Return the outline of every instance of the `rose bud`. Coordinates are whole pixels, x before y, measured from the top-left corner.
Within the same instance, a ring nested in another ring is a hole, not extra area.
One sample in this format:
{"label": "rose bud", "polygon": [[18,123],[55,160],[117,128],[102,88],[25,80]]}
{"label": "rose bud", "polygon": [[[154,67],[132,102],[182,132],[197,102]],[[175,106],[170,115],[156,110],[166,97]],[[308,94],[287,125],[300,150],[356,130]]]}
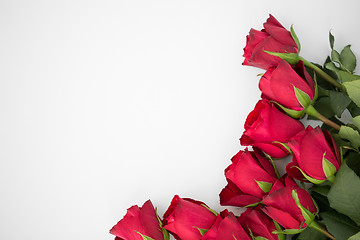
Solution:
{"label": "rose bud", "polygon": [[166,230],[162,229],[161,224],[159,220],[155,210],[150,200],[149,200],[144,203],[142,207],[138,207],[137,205],[133,206],[128,209],[126,214],[110,231],[110,233],[116,236],[115,240],[142,240],[147,237],[154,239],[164,240],[164,236],[168,235]]}
{"label": "rose bud", "polygon": [[239,222],[248,233],[253,235],[255,237],[262,237],[269,240],[279,240],[279,236],[277,234],[273,234],[273,231],[276,231],[277,229],[274,222],[267,215],[262,212],[260,207],[256,207],[255,209],[249,208],[244,212],[243,212],[239,218]]}
{"label": "rose bud", "polygon": [[306,108],[316,99],[317,91],[314,81],[307,72],[302,61],[299,61],[294,68],[284,60],[281,60],[276,68],[269,68],[261,78],[259,83],[259,87],[262,92],[262,97],[273,101],[280,105],[285,112],[291,116],[297,118],[302,116]]}
{"label": "rose bud", "polygon": [[[278,189],[271,192],[264,198],[262,202],[265,206],[262,211],[275,221],[284,227],[285,229],[292,229],[291,232],[295,234],[294,229],[296,229],[300,232],[307,226],[313,222],[318,211],[317,207],[315,205],[313,200],[308,192],[297,185],[294,180],[289,177],[285,177],[277,183],[282,182],[282,184],[277,184]],[[283,188],[279,186],[283,184]],[[286,230],[284,231],[286,234]]]}
{"label": "rose bud", "polygon": [[294,178],[303,181],[309,181],[316,184],[322,183],[327,179],[333,182],[334,175],[341,165],[341,158],[339,150],[330,134],[327,130],[323,130],[319,127],[313,128],[309,125],[306,130],[304,130],[298,134],[290,141],[288,145],[293,152],[293,161],[287,165],[286,169],[289,175]]}
{"label": "rose bud", "polygon": [[233,240],[237,239],[240,240],[251,240],[251,238],[246,232],[240,224],[234,214],[226,211],[225,212],[218,216],[216,221],[210,229],[205,233],[201,239],[202,240]]}
{"label": "rose bud", "polygon": [[220,194],[220,205],[228,205],[242,207],[250,205],[255,205],[261,201],[262,197],[268,193],[277,179],[275,171],[272,165],[262,154],[259,150],[249,151],[246,148],[245,151],[239,151],[232,159],[232,164],[225,169],[225,176],[229,184],[224,188]]}
{"label": "rose bud", "polygon": [[205,231],[211,228],[215,221],[218,214],[213,211],[206,205],[202,202],[187,198],[181,198],[176,194],[172,200],[171,204],[165,213],[163,217],[164,224],[164,228],[171,232],[177,239],[190,240],[199,240],[202,236]]}
{"label": "rose bud", "polygon": [[249,65],[261,68],[266,70],[270,67],[274,67],[278,65],[278,64],[281,59],[279,57],[268,54],[264,50],[272,52],[289,53],[298,53],[298,48],[296,43],[291,35],[291,33],[287,30],[271,15],[263,25],[265,27],[260,31],[253,29],[251,29],[247,37],[247,41],[246,45],[244,49],[244,55],[245,59],[242,65]]}
{"label": "rose bud", "polygon": [[305,128],[301,122],[290,117],[278,110],[274,104],[265,99],[262,100],[258,101],[254,109],[248,116],[244,125],[245,131],[241,137],[240,140],[241,145],[246,146],[250,145],[260,149],[272,157],[277,158],[282,158],[287,156],[290,153],[284,145],[286,143],[299,132]]}

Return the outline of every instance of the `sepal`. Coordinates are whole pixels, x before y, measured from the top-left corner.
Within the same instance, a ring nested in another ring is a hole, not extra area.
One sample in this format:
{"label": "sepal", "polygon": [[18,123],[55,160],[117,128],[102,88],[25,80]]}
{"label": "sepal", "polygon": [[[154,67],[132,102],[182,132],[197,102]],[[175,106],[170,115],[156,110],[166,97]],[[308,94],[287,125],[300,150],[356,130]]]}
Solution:
{"label": "sepal", "polygon": [[326,180],[320,180],[313,178],[309,176],[301,170],[298,166],[293,166],[295,167],[300,171],[305,178],[305,179],[314,184],[320,184],[324,182]]}
{"label": "sepal", "polygon": [[294,86],[294,91],[297,99],[300,104],[305,108],[306,108],[311,104],[311,100],[310,96],[303,91],[299,89]]}
{"label": "sepal", "polygon": [[[293,190],[292,191],[292,196],[296,204],[299,208],[301,211],[304,218],[306,224],[309,225],[315,220],[315,216],[317,216],[311,212],[303,206],[301,204],[297,193],[295,189]],[[318,213],[318,209],[317,207],[317,211]]]}
{"label": "sepal", "polygon": [[288,62],[289,64],[294,65],[298,63],[300,59],[299,55],[296,53],[285,53],[273,52],[264,50],[264,52],[265,52],[271,55],[279,57],[284,60]]}
{"label": "sepal", "polygon": [[261,181],[257,181],[255,180],[258,185],[264,193],[266,193],[270,192],[271,189],[273,185],[272,183]]}
{"label": "sepal", "polygon": [[287,108],[280,104],[276,102],[272,101],[270,102],[273,102],[278,106],[288,115],[293,118],[297,119],[302,118],[305,114],[305,110],[298,111]]}
{"label": "sepal", "polygon": [[291,25],[290,29],[291,35],[297,46],[298,50],[299,53],[301,49],[301,47],[300,42],[293,28],[293,25]]}
{"label": "sepal", "polygon": [[329,161],[325,158],[325,152],[324,154],[322,164],[324,173],[327,179],[331,177],[335,174],[337,170],[335,166]]}

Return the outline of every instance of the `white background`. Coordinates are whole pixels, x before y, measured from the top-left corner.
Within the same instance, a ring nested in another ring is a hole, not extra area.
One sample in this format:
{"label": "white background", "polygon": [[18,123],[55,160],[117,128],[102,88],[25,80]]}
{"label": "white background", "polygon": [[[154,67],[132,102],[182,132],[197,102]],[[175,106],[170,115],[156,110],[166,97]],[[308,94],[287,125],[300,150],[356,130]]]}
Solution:
{"label": "white background", "polygon": [[32,1],[0,0],[0,239],[9,240],[31,239],[42,240],[58,240],[71,239],[103,240],[114,239],[107,231],[125,214],[128,207],[151,199],[162,216],[174,194],[203,201],[216,210],[220,211],[218,195],[226,183],[223,172],[230,163],[230,158],[240,149],[239,140],[246,117],[260,97],[257,74],[264,70],[241,66],[245,38],[250,28],[261,29],[270,12],[288,29],[292,23],[302,44],[301,55],[309,60],[322,63],[329,52],[328,32],[331,28],[336,38],[335,46],[340,49],[350,42],[355,53],[360,54],[359,2],[355,1],[299,1],[292,3],[288,1],[211,1],[207,0],[175,1]]}

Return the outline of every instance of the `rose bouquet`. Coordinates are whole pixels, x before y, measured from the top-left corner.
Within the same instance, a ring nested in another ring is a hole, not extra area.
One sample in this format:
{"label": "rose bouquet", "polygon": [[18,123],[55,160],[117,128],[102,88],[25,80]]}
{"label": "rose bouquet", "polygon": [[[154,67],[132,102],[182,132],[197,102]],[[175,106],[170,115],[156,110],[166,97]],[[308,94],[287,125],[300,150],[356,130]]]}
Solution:
{"label": "rose bouquet", "polygon": [[[128,209],[127,214],[109,231],[119,240],[168,240],[171,233],[176,239],[189,240],[283,240],[287,238],[302,240],[320,240],[324,239],[353,240],[360,239],[360,76],[354,74],[356,58],[349,45],[339,52],[334,47],[334,36],[329,32],[331,52],[323,65],[312,63],[300,56],[300,43],[292,26],[288,31],[271,14],[260,31],[251,28],[244,51],[244,64],[267,70],[260,76],[259,87],[262,93],[261,98],[245,121],[245,130],[240,139],[241,146],[248,146],[239,152],[231,159],[231,163],[225,170],[226,185],[220,193],[220,205],[241,207],[245,210],[239,217],[227,210],[217,213],[202,202],[187,198],[181,198],[176,195],[161,219],[149,199],[142,207],[134,206]],[[286,166],[286,173],[281,177],[274,161],[281,161],[290,155],[291,160]],[[306,122],[299,119],[320,120],[309,126],[303,126]]]}

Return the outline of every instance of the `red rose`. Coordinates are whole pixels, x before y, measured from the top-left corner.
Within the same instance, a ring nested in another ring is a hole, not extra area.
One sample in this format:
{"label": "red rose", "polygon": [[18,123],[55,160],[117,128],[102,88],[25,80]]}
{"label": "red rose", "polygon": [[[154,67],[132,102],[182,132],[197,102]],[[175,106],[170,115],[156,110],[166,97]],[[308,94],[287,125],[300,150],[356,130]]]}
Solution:
{"label": "red rose", "polygon": [[261,68],[266,69],[277,66],[277,65],[281,59],[279,57],[273,56],[263,51],[265,50],[270,52],[293,53],[298,53],[298,49],[296,44],[289,31],[284,28],[271,14],[264,25],[264,29],[260,31],[251,28],[249,35],[247,37],[247,43],[244,49],[244,55],[245,59],[242,65],[249,65]]}
{"label": "red rose", "polygon": [[251,240],[251,238],[250,237],[242,227],[233,213],[229,213],[227,210],[220,215],[218,216],[216,221],[210,229],[205,233],[201,239],[202,240],[236,240],[234,239],[243,240]]}
{"label": "red rose", "polygon": [[119,221],[110,231],[111,234],[115,235],[117,240],[143,240],[142,235],[155,239],[164,240],[164,236],[156,213],[152,204],[150,200],[146,201],[141,208],[136,205],[129,208],[124,218]]}
{"label": "red rose", "polygon": [[276,190],[275,188],[264,198],[262,202],[265,206],[262,211],[275,221],[287,229],[299,229],[301,226],[306,227],[305,219],[299,206],[296,202],[293,195],[294,191],[297,195],[299,202],[303,208],[309,210],[312,214],[316,214],[318,210],[314,204],[313,200],[310,195],[307,191],[301,188],[289,177],[285,177],[276,183]]}
{"label": "red rose", "polygon": [[243,212],[239,218],[239,222],[248,233],[251,231],[255,238],[256,237],[262,237],[269,240],[277,240],[279,239],[277,234],[273,234],[272,232],[277,230],[273,221],[259,209],[262,209],[258,207],[254,209],[250,208],[249,208],[244,212]]}
{"label": "red rose", "polygon": [[274,105],[274,104],[265,99],[259,101],[252,112],[248,116],[244,125],[245,131],[240,139],[241,145],[246,146],[250,145],[259,148],[272,157],[279,158],[285,157],[289,154],[288,150],[280,143],[286,143],[295,135],[300,131],[305,129],[302,123],[294,119],[279,111]]}
{"label": "red rose", "polygon": [[[307,107],[308,107],[316,95],[315,85],[314,81],[307,72],[302,61],[298,62],[294,69],[293,69],[291,65],[284,60],[281,60],[276,68],[269,68],[266,72],[261,78],[259,83],[259,87],[262,92],[262,97],[272,100],[276,102],[289,109],[297,111],[303,111]],[[297,97],[300,92],[306,101]]]}
{"label": "red rose", "polygon": [[277,179],[276,174],[272,165],[266,158],[264,158],[260,151],[255,149],[255,151],[248,151],[247,149],[244,151],[239,151],[232,159],[232,164],[225,169],[225,174],[228,184],[222,191],[220,194],[220,205],[229,205],[242,207],[260,202],[263,196],[267,194],[271,190],[273,183],[275,183]]}
{"label": "red rose", "polygon": [[202,235],[202,231],[208,230],[214,223],[216,219],[216,216],[204,203],[190,199],[186,198],[180,198],[177,194],[173,199],[169,207],[165,213],[163,218],[164,220],[164,228],[170,231],[177,239],[188,240],[197,240],[201,239]]}
{"label": "red rose", "polygon": [[341,164],[341,157],[338,148],[329,132],[318,127],[314,128],[308,126],[306,130],[304,130],[298,134],[290,141],[288,145],[293,152],[293,161],[287,165],[286,170],[287,168],[288,175],[299,180],[305,180],[304,177],[309,181],[316,183],[319,183],[327,179],[332,177],[339,168]]}

